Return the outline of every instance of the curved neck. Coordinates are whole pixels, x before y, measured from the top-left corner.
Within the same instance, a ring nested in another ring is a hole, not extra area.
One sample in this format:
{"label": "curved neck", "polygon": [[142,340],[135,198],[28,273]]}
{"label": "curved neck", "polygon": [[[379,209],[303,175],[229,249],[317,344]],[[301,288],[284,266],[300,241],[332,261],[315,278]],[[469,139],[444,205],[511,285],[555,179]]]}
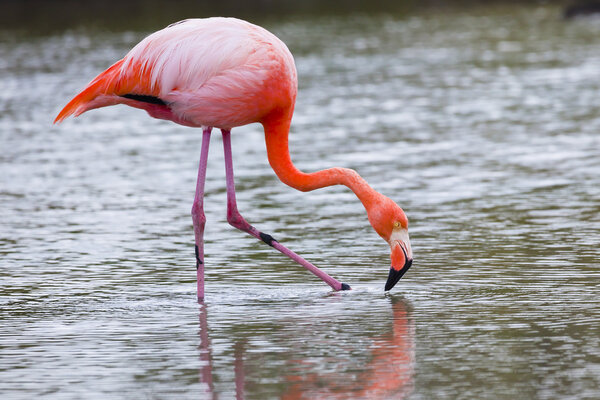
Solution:
{"label": "curved neck", "polygon": [[312,173],[305,173],[297,169],[291,160],[288,143],[288,137],[291,118],[273,118],[263,122],[268,157],[269,163],[280,180],[284,183],[300,191],[311,191],[320,188],[339,184],[344,185],[351,189],[363,204],[366,209],[381,195],[369,186],[367,182],[354,170],[346,168],[334,167]]}

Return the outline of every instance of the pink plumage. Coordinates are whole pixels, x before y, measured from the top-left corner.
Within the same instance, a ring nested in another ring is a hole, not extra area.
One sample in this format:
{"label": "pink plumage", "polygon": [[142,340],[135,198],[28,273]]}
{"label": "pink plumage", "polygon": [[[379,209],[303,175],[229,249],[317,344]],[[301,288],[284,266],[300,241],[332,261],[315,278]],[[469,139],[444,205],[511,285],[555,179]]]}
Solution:
{"label": "pink plumage", "polygon": [[[242,20],[221,17],[204,19],[189,19],[169,26],[146,37],[121,60],[97,77],[83,90],[84,98],[68,104],[54,122],[59,122],[72,114],[78,115],[91,109],[121,103],[147,110],[151,116],[169,120],[189,126],[209,126],[227,129],[259,121],[274,108],[289,106],[288,102],[294,103],[297,89],[297,77],[293,57],[284,43],[265,29]],[[168,110],[155,104],[123,97],[127,95],[139,95],[156,97],[168,105]]]}
{"label": "pink plumage", "polygon": [[230,130],[234,127],[256,122],[263,124],[269,162],[280,180],[297,190],[308,191],[331,185],[341,184],[350,188],[366,208],[369,221],[377,233],[390,244],[392,263],[385,289],[390,290],[412,265],[412,252],[407,231],[408,221],[402,209],[392,200],[372,189],[357,172],[346,168],[332,168],[306,174],[294,167],[289,154],[288,137],[297,91],[297,75],[293,57],[284,43],[271,33],[261,27],[233,18],[187,19],[150,35],[133,48],[127,55],[100,74],[66,105],[54,121],[60,122],[70,115],[78,115],[91,109],[118,104],[124,104],[146,110],[152,117],[170,120],[183,125],[203,128],[202,146],[196,191],[192,212],[196,244],[195,248],[198,286],[198,299],[204,299],[204,263],[203,240],[205,221],[203,206],[204,184],[211,131],[214,126],[222,130],[226,165],[228,220],[231,225],[250,234],[278,250],[320,278],[335,290],[348,290],[349,286],[336,280],[281,244],[271,236],[260,231],[248,223],[237,210],[232,164]]}

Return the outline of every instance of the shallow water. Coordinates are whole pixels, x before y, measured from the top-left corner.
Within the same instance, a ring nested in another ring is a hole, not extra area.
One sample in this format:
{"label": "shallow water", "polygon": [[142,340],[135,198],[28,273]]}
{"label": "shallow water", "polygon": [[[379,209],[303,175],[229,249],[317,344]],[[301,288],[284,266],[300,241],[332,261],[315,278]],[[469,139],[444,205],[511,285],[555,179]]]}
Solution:
{"label": "shallow water", "polygon": [[600,239],[600,113],[597,102],[600,85],[600,20],[562,21],[554,7],[496,7],[471,10],[425,11],[406,16],[376,15],[282,18],[265,22],[294,52],[301,84],[290,143],[293,159],[302,170],[314,170],[336,165],[355,168],[373,187],[396,200],[408,213],[415,263],[409,272],[388,295],[382,292],[389,266],[389,248],[371,229],[359,201],[343,186],[302,194],[280,183],[268,165],[259,124],[233,130],[233,152],[240,211],[252,222],[335,277],[353,286],[353,291],[337,293],[269,247],[230,227],[226,222],[224,169],[220,134],[213,134],[206,187],[206,304],[196,304],[191,210],[202,132],[149,118],[141,111],[121,106],[94,111],[56,127],[50,121],[71,96],[148,32],[75,30],[39,36],[0,29],[0,394],[7,399],[140,398],[270,398],[551,399],[597,399],[600,395],[599,243]]}

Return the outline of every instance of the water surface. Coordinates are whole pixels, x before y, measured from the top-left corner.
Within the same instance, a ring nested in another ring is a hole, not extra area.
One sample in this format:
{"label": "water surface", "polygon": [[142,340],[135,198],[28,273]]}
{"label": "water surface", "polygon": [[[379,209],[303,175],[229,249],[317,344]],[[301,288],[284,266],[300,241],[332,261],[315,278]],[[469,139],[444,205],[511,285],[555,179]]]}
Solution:
{"label": "water surface", "polygon": [[281,18],[262,22],[286,42],[296,57],[300,87],[290,144],[294,161],[307,172],[336,165],[354,168],[376,189],[396,200],[408,213],[415,265],[389,294],[383,292],[389,264],[389,248],[371,229],[359,201],[343,186],[302,194],[280,183],[267,163],[261,126],[253,125],[233,130],[233,150],[240,211],[250,221],[355,290],[333,294],[326,285],[267,246],[230,227],[226,222],[224,169],[220,136],[213,134],[206,187],[206,304],[196,304],[191,210],[202,132],[149,118],[141,111],[120,106],[94,111],[56,127],[50,121],[74,93],[146,35],[147,31],[77,29],[43,35],[0,30],[0,391],[6,399],[200,398],[297,399],[339,398],[448,399],[469,398],[594,399],[600,397],[599,237],[600,233],[600,109],[600,21],[592,19],[564,22],[557,8],[527,6],[427,11],[401,16],[388,14]]}

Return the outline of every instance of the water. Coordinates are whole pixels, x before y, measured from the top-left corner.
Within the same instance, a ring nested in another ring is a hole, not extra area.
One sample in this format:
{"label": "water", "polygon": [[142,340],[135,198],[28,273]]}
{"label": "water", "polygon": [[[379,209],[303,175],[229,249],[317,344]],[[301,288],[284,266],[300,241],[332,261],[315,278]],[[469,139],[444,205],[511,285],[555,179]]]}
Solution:
{"label": "water", "polygon": [[148,32],[77,29],[37,35],[0,30],[0,392],[5,399],[208,398],[289,399],[303,398],[512,399],[594,399],[600,397],[599,239],[600,235],[600,112],[596,104],[600,86],[600,20],[564,22],[555,7],[489,7],[472,9],[428,10],[401,17],[387,14],[282,18],[262,23],[288,43],[296,59],[301,84],[291,138],[292,157],[301,169],[314,170],[336,165],[355,168],[378,190],[395,199],[408,212],[415,265],[389,294],[382,292],[389,266],[388,246],[373,232],[357,199],[342,186],[302,194],[280,183],[268,165],[259,124],[233,130],[233,150],[240,211],[247,219],[355,290],[333,294],[327,286],[262,243],[230,227],[226,222],[224,169],[220,134],[213,134],[208,168],[206,248],[207,302],[196,304],[191,210],[202,132],[149,118],[143,112],[121,106],[94,111],[56,127],[50,123],[65,102],[100,71],[117,59]]}

